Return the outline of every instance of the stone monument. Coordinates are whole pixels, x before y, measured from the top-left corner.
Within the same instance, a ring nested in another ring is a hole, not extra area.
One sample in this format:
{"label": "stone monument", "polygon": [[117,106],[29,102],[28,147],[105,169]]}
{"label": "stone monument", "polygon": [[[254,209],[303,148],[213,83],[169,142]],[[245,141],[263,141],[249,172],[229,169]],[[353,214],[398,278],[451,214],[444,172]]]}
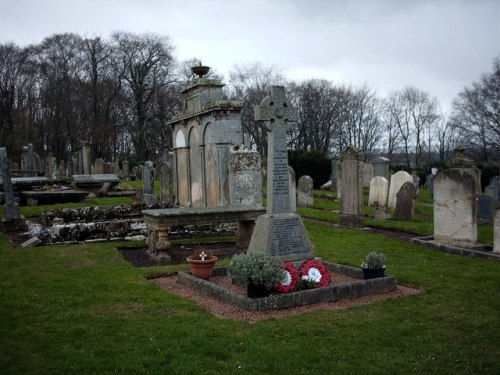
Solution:
{"label": "stone monument", "polygon": [[261,159],[259,153],[248,149],[243,145],[236,145],[231,149],[229,159],[229,182],[230,206],[241,206],[262,207]]}
{"label": "stone monument", "polygon": [[340,221],[341,225],[357,227],[362,227],[364,224],[363,199],[363,167],[365,155],[364,151],[358,151],[355,147],[350,146],[342,153],[341,160],[342,177],[341,182],[341,200]]}
{"label": "stone monument", "polygon": [[295,170],[290,166],[288,166],[289,187],[290,207],[290,212],[296,212],[297,203],[296,182],[296,177]]}
{"label": "stone monument", "polygon": [[370,181],[370,186],[368,204],[369,206],[373,206],[377,203],[378,206],[383,207],[387,207],[387,197],[388,193],[389,183],[386,178],[380,176],[376,176]]}
{"label": "stone monument", "polygon": [[302,207],[313,207],[314,202],[313,195],[313,180],[310,176],[304,175],[299,178],[298,185],[297,206]]}
{"label": "stone monument", "polygon": [[176,198],[175,194],[176,194],[175,182],[173,174],[173,168],[172,164],[173,162],[171,154],[166,158],[167,160],[162,162],[160,166],[160,173],[159,171],[160,179],[160,202],[162,205],[171,207],[175,204]]}
{"label": "stone monument", "polygon": [[286,140],[286,130],[289,122],[294,122],[298,120],[298,110],[292,107],[290,101],[286,98],[284,86],[272,86],[271,95],[264,98],[259,106],[254,107],[255,121],[264,121],[268,131],[267,206],[267,214],[258,217],[255,224],[255,228],[248,249],[248,253],[267,253],[285,260],[292,261],[308,259],[314,257],[313,246],[308,238],[307,232],[300,216],[290,210],[287,145]]}
{"label": "stone monument", "polygon": [[464,170],[454,168],[439,171],[434,180],[434,241],[470,248],[474,246],[477,241],[477,220],[476,177]]}
{"label": "stone monument", "polygon": [[397,194],[405,182],[413,182],[412,176],[405,171],[399,171],[391,176],[389,189],[388,200],[388,208],[395,208],[397,200]]}

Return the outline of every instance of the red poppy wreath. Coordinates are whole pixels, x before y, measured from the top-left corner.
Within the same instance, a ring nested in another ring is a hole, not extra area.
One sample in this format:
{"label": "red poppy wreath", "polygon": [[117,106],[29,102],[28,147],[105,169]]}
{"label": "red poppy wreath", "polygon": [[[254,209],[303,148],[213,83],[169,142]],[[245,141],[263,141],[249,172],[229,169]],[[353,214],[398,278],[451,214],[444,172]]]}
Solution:
{"label": "red poppy wreath", "polygon": [[318,283],[320,287],[324,287],[329,285],[330,281],[330,273],[322,262],[318,260],[312,259],[305,262],[301,265],[300,272],[301,277]]}
{"label": "red poppy wreath", "polygon": [[288,293],[294,291],[297,287],[300,279],[299,274],[297,270],[294,265],[286,261],[282,266],[285,271],[285,276],[282,281],[275,286],[275,290],[281,293]]}

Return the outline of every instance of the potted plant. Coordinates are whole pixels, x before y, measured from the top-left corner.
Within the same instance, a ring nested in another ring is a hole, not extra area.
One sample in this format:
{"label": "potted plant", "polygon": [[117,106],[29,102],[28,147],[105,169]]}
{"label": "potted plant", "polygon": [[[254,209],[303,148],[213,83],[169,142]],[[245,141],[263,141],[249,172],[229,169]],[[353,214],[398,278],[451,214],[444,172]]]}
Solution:
{"label": "potted plant", "polygon": [[361,266],[363,270],[364,279],[370,279],[384,276],[385,268],[385,256],[382,252],[372,251],[365,258]]}
{"label": "potted plant", "polygon": [[195,253],[186,259],[191,267],[191,272],[193,276],[198,277],[205,280],[209,280],[213,273],[214,268],[216,262],[218,258],[214,256],[212,252],[204,249],[200,249],[195,251]]}
{"label": "potted plant", "polygon": [[281,266],[282,262],[279,259],[266,254],[246,253],[248,254],[239,254],[232,257],[231,262],[228,267],[228,275],[232,277],[234,283],[247,287],[247,297],[254,298],[265,297],[269,295],[272,288],[285,278],[285,271]]}

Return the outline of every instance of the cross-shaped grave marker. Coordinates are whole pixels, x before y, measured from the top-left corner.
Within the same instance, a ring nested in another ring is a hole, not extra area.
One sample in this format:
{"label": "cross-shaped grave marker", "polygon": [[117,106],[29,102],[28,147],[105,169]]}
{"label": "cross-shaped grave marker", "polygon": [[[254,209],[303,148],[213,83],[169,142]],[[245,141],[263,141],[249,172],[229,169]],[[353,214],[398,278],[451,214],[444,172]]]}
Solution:
{"label": "cross-shaped grave marker", "polygon": [[272,86],[271,95],[265,98],[260,105],[254,107],[254,116],[256,121],[265,121],[268,132],[268,190],[271,194],[268,195],[267,206],[267,213],[285,213],[290,212],[290,207],[288,169],[288,161],[286,137],[286,132],[289,122],[294,122],[298,121],[298,109],[292,107],[291,102],[286,98],[284,87],[280,86]]}
{"label": "cross-shaped grave marker", "polygon": [[268,147],[267,214],[261,216],[256,220],[255,227],[248,249],[248,253],[267,253],[288,261],[304,260],[314,257],[313,247],[308,238],[307,232],[300,216],[291,211],[290,207],[287,146],[286,141],[286,132],[288,123],[298,121],[298,110],[294,108],[286,97],[284,87],[275,85],[271,90],[271,94],[262,100],[260,105],[254,107],[255,121],[264,121],[268,131]]}

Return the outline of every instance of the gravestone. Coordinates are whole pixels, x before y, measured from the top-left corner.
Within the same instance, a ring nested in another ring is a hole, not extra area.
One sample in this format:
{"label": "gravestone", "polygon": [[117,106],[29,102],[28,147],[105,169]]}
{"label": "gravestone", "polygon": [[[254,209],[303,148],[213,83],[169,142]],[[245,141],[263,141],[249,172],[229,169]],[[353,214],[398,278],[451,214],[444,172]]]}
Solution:
{"label": "gravestone", "polygon": [[362,227],[364,224],[363,199],[363,167],[365,155],[364,151],[358,151],[355,147],[350,146],[342,153],[341,160],[342,177],[341,178],[341,190],[342,194],[341,198],[340,221],[341,225],[356,227]]}
{"label": "gravestone", "polygon": [[490,195],[484,194],[480,194],[478,197],[478,219],[483,223],[492,223],[494,214],[494,209],[495,203],[494,199]]}
{"label": "gravestone", "polygon": [[22,155],[23,157],[21,161],[23,171],[23,175],[29,177],[34,176],[33,147],[32,143],[27,145],[28,146],[23,146],[22,149]]}
{"label": "gravestone", "polygon": [[294,169],[290,166],[288,166],[289,185],[290,205],[290,211],[292,212],[296,212],[297,203],[296,202],[296,177]]}
{"label": "gravestone", "polygon": [[500,254],[500,205],[497,205],[495,209],[494,223],[493,227],[494,233],[494,243],[493,252],[499,254]]}
{"label": "gravestone", "polygon": [[405,182],[413,182],[412,176],[405,171],[399,171],[391,176],[389,189],[388,200],[388,208],[395,208],[397,200],[397,194]]}
{"label": "gravestone", "polygon": [[6,148],[1,147],[0,150],[0,165],[2,181],[4,192],[3,199],[5,203],[4,214],[2,221],[2,227],[5,229],[14,229],[19,225],[17,225],[21,219],[21,217],[18,205],[15,201],[13,187],[11,179],[9,163],[7,156]]}
{"label": "gravestone", "polygon": [[103,174],[105,173],[104,168],[104,163],[105,163],[104,159],[100,158],[96,158],[98,159],[95,159],[94,164],[93,174]]}
{"label": "gravestone", "polygon": [[365,162],[363,166],[363,188],[368,188],[370,187],[370,183],[373,177],[375,177],[374,170],[374,165],[370,162]]}
{"label": "gravestone", "polygon": [[431,173],[426,176],[425,187],[427,187],[429,190],[432,197],[433,195],[433,183],[434,175]]}
{"label": "gravestone", "polygon": [[412,176],[413,181],[412,181],[415,187],[415,190],[417,195],[419,194],[420,182],[420,178],[415,171],[413,171],[411,176]]}
{"label": "gravestone", "polygon": [[136,172],[136,178],[137,180],[141,180],[143,176],[143,171],[144,167],[143,164],[139,164],[137,167]]}
{"label": "gravestone", "polygon": [[146,161],[144,164],[143,169],[143,173],[142,177],[143,183],[143,190],[144,194],[154,194],[154,170],[153,163],[150,161]]}
{"label": "gravestone", "polygon": [[304,175],[299,178],[298,185],[297,206],[302,207],[313,207],[314,203],[313,194],[313,180],[310,176]]}
{"label": "gravestone", "polygon": [[111,169],[113,174],[120,176],[122,175],[122,172],[119,166],[119,163],[115,161],[111,163],[112,168]]}
{"label": "gravestone", "polygon": [[404,221],[412,221],[413,217],[414,210],[415,204],[415,199],[417,195],[415,186],[413,182],[406,182],[401,188],[397,194],[397,199],[394,217],[395,220]]}
{"label": "gravestone", "polygon": [[73,172],[73,160],[74,159],[70,158],[67,163],[67,172],[66,174],[68,178],[70,178],[72,177],[74,173]]}
{"label": "gravestone", "polygon": [[337,177],[337,181],[336,185],[337,185],[336,189],[337,195],[337,199],[341,199],[341,190],[342,172],[342,167],[341,163],[338,163],[337,166],[337,171],[336,173]]}
{"label": "gravestone", "polygon": [[163,161],[160,166],[159,174],[160,184],[160,204],[168,206],[173,206],[175,203],[176,194],[175,183],[173,173],[172,161],[172,157],[168,158],[167,157],[167,161]]}
{"label": "gravestone", "polygon": [[125,161],[122,161],[122,165],[123,177],[126,179],[128,179],[129,175],[129,162],[127,160],[123,160]]}
{"label": "gravestone", "polygon": [[458,169],[468,173],[474,177],[475,181],[476,191],[477,196],[482,193],[481,182],[481,170],[475,166],[473,161],[465,157],[465,149],[461,146],[457,146],[454,151],[454,157],[447,162],[447,167],[452,168]]}
{"label": "gravestone", "polygon": [[332,159],[331,162],[331,172],[330,179],[331,183],[330,187],[330,191],[336,191],[337,189],[337,178],[338,178],[337,174],[338,160],[336,159]]}
{"label": "gravestone", "polygon": [[42,163],[40,157],[37,153],[33,153],[33,176],[38,176],[39,173],[44,171],[43,170]]}
{"label": "gravestone", "polygon": [[301,217],[291,211],[290,207],[288,163],[286,132],[288,123],[298,121],[298,110],[292,107],[291,102],[286,98],[284,87],[280,86],[272,86],[271,95],[264,98],[259,106],[254,107],[255,121],[264,121],[268,133],[267,214],[259,216],[256,221],[255,226],[248,250],[249,253],[266,253],[290,261],[298,261],[314,257],[314,251]]}
{"label": "gravestone", "polygon": [[387,207],[387,198],[389,186],[387,179],[381,176],[376,176],[371,180],[370,185],[368,205],[373,206],[376,204],[381,207]]}
{"label": "gravestone", "polygon": [[85,140],[80,140],[82,160],[82,164],[83,174],[91,174],[90,150],[89,146],[89,142]]}
{"label": "gravestone", "polygon": [[61,177],[66,177],[66,167],[64,159],[59,162],[58,171],[58,176]]}
{"label": "gravestone", "polygon": [[242,145],[232,147],[230,154],[229,161],[229,178],[230,206],[241,206],[262,207],[261,159],[259,153],[248,149]]}
{"label": "gravestone", "polygon": [[458,168],[453,168],[439,171],[434,180],[434,241],[465,247],[473,247],[477,241],[477,221],[476,178],[471,174]]}

